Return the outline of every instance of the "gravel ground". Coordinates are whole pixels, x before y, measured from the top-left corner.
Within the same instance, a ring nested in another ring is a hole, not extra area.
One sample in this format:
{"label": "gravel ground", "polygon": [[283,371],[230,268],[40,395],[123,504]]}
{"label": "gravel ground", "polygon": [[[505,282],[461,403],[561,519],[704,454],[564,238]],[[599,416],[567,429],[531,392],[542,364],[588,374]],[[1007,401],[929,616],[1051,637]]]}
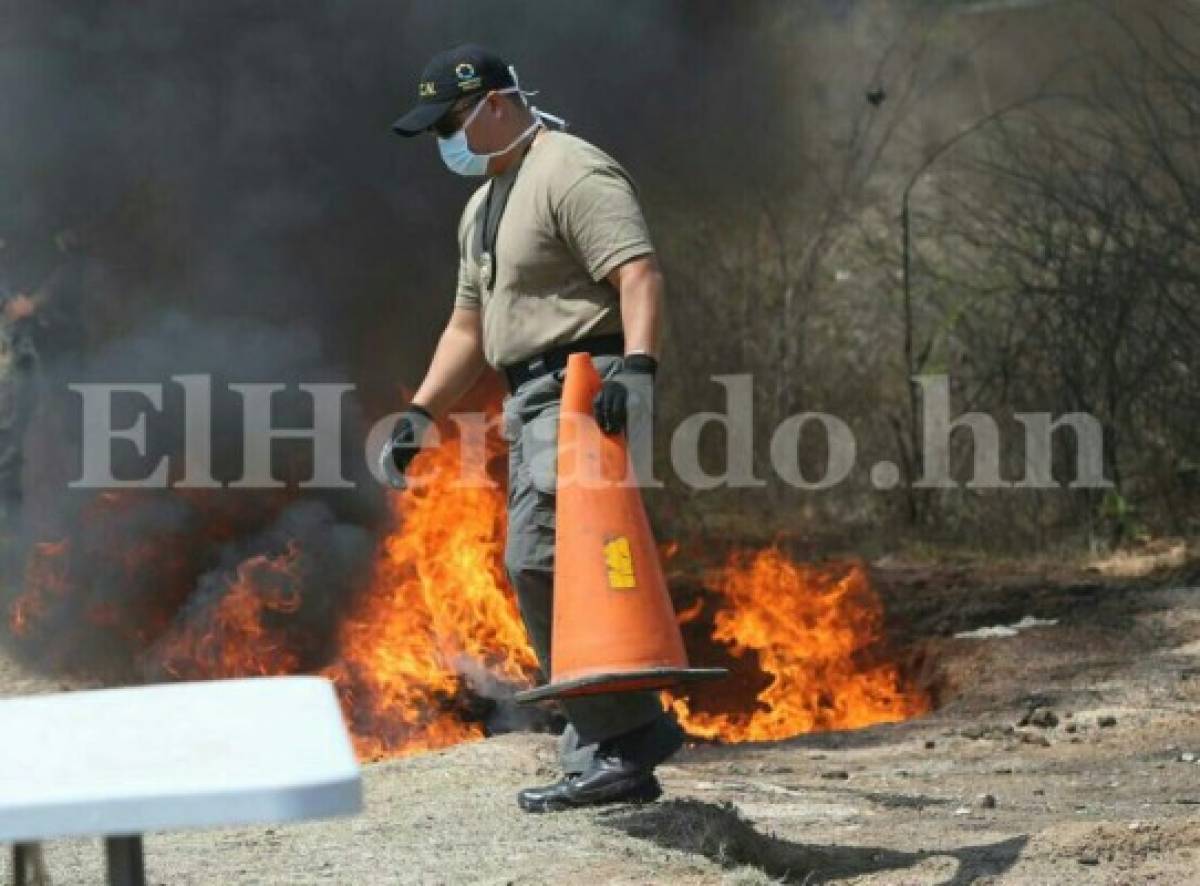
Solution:
{"label": "gravel ground", "polygon": [[[881,581],[895,633],[925,656],[944,702],[936,713],[909,723],[752,746],[695,745],[660,770],[667,796],[656,804],[544,816],[522,815],[512,800],[518,787],[553,777],[553,740],[544,735],[514,734],[365,768],[367,812],[357,818],[290,827],[153,835],[147,841],[149,879],[154,884],[221,884],[564,883],[649,883],[1046,884],[1200,884],[1200,762],[1200,697],[1200,589],[1079,583],[1043,587],[1004,581],[974,583],[965,599],[961,582],[900,570]],[[103,882],[97,841],[63,841],[46,847],[54,884],[91,884]],[[958,630],[1016,621],[1026,613],[1060,622],[1001,639],[955,639]],[[0,656],[0,693],[11,695],[61,689]]]}

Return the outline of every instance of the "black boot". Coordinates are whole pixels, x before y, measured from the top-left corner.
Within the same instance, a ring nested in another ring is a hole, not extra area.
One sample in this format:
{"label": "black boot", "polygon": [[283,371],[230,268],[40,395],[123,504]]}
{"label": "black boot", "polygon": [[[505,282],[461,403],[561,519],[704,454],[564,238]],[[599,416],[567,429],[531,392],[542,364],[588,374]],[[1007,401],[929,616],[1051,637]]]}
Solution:
{"label": "black boot", "polygon": [[594,755],[582,773],[570,773],[554,784],[521,790],[518,794],[518,804],[524,810],[530,812],[558,811],[585,806],[621,802],[651,802],[661,796],[662,789],[652,770],[680,749],[684,742],[684,733],[672,715],[665,713],[648,723],[596,745]]}
{"label": "black boot", "polygon": [[550,812],[610,803],[630,803],[651,802],[659,797],[662,791],[657,779],[649,769],[615,755],[598,755],[588,770],[581,774],[569,775],[551,785],[525,789],[518,793],[518,805],[526,812]]}

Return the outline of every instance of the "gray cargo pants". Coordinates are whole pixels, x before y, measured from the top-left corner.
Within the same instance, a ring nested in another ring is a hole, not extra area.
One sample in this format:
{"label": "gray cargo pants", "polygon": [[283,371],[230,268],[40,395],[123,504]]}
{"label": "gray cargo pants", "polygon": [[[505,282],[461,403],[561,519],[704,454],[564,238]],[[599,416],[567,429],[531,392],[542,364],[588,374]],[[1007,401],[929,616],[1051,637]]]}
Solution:
{"label": "gray cargo pants", "polygon": [[[544,673],[551,674],[552,593],[555,546],[555,476],[558,420],[564,373],[559,371],[530,380],[503,400],[503,434],[509,446],[508,526],[505,556],[506,569],[515,590],[523,621]],[[660,717],[664,713],[656,692],[637,692],[582,697],[561,702],[570,724],[560,745],[563,770],[569,774],[582,771],[589,763],[597,743],[625,734]],[[631,441],[649,431],[649,411],[631,408],[629,434]],[[603,380],[619,371],[623,361],[617,356],[598,356],[592,360]]]}

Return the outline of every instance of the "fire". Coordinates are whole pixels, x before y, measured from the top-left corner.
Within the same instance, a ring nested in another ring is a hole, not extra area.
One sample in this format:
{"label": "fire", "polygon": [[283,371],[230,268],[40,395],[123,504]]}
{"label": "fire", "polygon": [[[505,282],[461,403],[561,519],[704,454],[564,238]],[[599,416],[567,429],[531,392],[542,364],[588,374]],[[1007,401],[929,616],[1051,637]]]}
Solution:
{"label": "fire", "polygon": [[[695,710],[686,698],[673,699],[672,705],[684,728],[693,736],[732,742],[776,740],[814,731],[857,728],[877,723],[901,721],[929,710],[928,696],[909,685],[894,662],[871,660],[872,648],[883,638],[881,605],[861,565],[825,569],[794,563],[775,547],[752,553],[736,553],[724,567],[713,572],[708,585],[723,605],[715,615],[713,637],[740,661],[756,654],[758,667],[770,680],[756,697],[753,711],[732,713]],[[701,608],[695,605],[680,617],[685,621],[697,618]]]}
{"label": "fire", "polygon": [[24,590],[11,604],[9,612],[9,626],[13,636],[22,637],[30,630],[32,624],[45,615],[46,610],[53,600],[61,598],[71,590],[65,569],[66,559],[66,541],[40,543],[34,545],[25,561]]}
{"label": "fire", "polygon": [[232,578],[200,596],[201,612],[187,606],[181,628],[168,634],[152,653],[160,668],[175,679],[208,679],[293,673],[299,669],[300,659],[289,637],[286,617],[297,612],[301,604],[298,563],[302,554],[293,543],[280,556],[256,555],[239,564]]}
{"label": "fire", "polygon": [[[318,671],[335,681],[359,755],[366,760],[407,754],[482,738],[490,699],[530,685],[538,669],[502,566],[506,495],[500,485],[485,483],[487,459],[502,455],[500,443],[452,438],[417,459],[413,475],[423,482],[390,497],[391,521],[370,555],[367,535],[362,554],[373,558],[353,584],[354,598],[334,611],[322,609],[323,589],[318,555],[324,536],[234,547],[249,533],[230,502],[180,490],[189,518],[170,527],[159,522],[163,500],[125,495],[100,495],[73,536],[31,546],[26,557],[22,591],[7,606],[10,634],[53,664],[115,679],[205,679]],[[731,656],[736,679],[670,701],[686,730],[694,737],[734,742],[780,739],[811,731],[854,728],[911,717],[929,709],[928,697],[909,684],[897,664],[881,658],[882,608],[861,565],[817,568],[793,562],[776,548],[738,553],[706,579],[701,593],[680,616],[691,634],[711,623],[708,650],[697,643],[694,652]],[[83,654],[93,647],[107,651],[125,670],[100,671]],[[680,545],[663,545],[664,559],[681,559]]]}
{"label": "fire", "polygon": [[[340,659],[325,672],[339,685],[360,756],[371,758],[440,747],[483,737],[482,725],[462,719],[457,703],[465,689],[463,673],[486,675],[517,687],[529,685],[537,664],[503,571],[504,493],[497,485],[456,484],[464,446],[455,438],[414,462],[414,476],[432,481],[397,494],[392,500],[396,529],[385,538],[370,587],[339,632]],[[468,466],[469,476],[483,480],[482,465]]]}

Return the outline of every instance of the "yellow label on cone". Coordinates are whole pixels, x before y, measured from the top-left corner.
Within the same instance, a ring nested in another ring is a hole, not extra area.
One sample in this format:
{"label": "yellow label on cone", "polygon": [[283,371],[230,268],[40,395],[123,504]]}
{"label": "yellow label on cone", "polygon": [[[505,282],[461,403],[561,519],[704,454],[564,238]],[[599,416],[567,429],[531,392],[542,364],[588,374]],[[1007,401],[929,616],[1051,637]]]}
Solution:
{"label": "yellow label on cone", "polygon": [[604,554],[607,568],[610,588],[615,589],[629,589],[636,588],[631,549],[628,538],[624,536],[619,536],[607,542],[604,547]]}

